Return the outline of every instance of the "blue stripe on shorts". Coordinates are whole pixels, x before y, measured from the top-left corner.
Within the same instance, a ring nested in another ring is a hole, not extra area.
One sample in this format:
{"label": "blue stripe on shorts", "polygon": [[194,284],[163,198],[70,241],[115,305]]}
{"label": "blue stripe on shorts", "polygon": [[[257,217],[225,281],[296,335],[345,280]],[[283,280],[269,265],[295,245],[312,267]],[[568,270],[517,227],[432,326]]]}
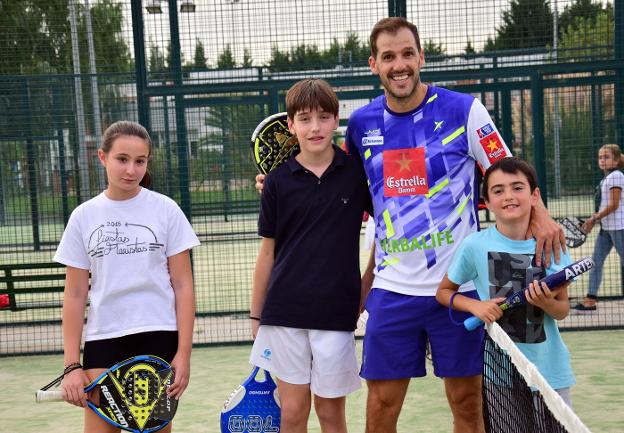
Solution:
{"label": "blue stripe on shorts", "polygon": [[[448,309],[437,302],[434,296],[411,296],[380,289],[373,289],[367,298],[366,309],[369,313],[364,340],[362,364],[360,374],[364,379],[377,380],[387,380],[426,376],[425,361],[426,341],[430,341],[435,375],[441,377],[465,377],[483,374],[483,326],[474,331],[468,331],[463,327],[452,323],[449,318]],[[453,310],[454,319],[461,322],[471,314]],[[478,295],[475,290],[461,294],[478,300]]]}

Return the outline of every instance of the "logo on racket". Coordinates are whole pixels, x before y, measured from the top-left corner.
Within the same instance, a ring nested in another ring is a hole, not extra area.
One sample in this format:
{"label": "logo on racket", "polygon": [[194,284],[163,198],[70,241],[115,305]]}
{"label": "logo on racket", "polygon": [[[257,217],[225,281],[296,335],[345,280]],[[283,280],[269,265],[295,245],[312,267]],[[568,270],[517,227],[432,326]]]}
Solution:
{"label": "logo on racket", "polygon": [[[121,396],[127,408],[141,430],[143,430],[162,394],[170,384],[173,371],[169,371],[168,375],[162,381],[157,371],[152,365],[146,364],[137,364],[126,371],[122,377],[117,377],[120,373],[115,374],[109,373],[109,376]],[[169,407],[169,400],[167,397],[167,404]]]}
{"label": "logo on racket", "polygon": [[251,141],[253,155],[256,165],[261,173],[266,174],[286,161],[298,148],[298,141],[296,137],[292,135],[288,128],[287,113],[278,113],[264,119],[256,128],[252,134]]}
{"label": "logo on racket", "polygon": [[221,433],[278,433],[280,429],[280,408],[276,385],[268,371],[264,371],[265,381],[255,380],[261,368],[255,366],[249,377],[233,391],[224,404],[221,414]]}

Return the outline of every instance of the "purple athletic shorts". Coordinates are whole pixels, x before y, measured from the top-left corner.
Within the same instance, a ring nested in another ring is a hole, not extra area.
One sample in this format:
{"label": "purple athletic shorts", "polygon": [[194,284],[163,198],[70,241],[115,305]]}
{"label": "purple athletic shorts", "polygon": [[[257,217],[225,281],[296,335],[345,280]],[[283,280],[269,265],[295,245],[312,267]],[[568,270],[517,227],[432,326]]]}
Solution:
{"label": "purple athletic shorts", "polygon": [[[426,342],[430,342],[435,375],[439,377],[465,377],[483,374],[483,355],[484,333],[483,326],[474,331],[468,331],[462,326],[451,322],[448,309],[437,302],[434,296],[411,296],[380,289],[372,289],[366,301],[366,309],[369,313],[364,340],[362,363],[360,374],[364,379],[377,380],[387,380],[426,376],[425,364]],[[453,320],[463,322],[470,314],[453,310]],[[462,292],[462,295],[479,299],[476,291]]]}

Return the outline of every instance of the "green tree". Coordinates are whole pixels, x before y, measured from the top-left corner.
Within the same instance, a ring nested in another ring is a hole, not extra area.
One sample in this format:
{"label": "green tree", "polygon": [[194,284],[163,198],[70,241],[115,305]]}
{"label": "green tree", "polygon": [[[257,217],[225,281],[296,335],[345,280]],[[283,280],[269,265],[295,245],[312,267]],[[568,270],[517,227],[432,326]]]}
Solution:
{"label": "green tree", "polygon": [[[2,33],[0,40],[0,74],[31,74],[51,72],[62,73],[73,73],[71,37],[67,0],[1,0],[0,5],[0,26]],[[126,72],[132,70],[132,63],[129,50],[122,31],[123,18],[122,5],[113,3],[112,0],[103,0],[91,7],[93,38],[97,68],[98,72]],[[80,47],[82,72],[89,72],[86,25],[84,16],[85,10],[83,4],[77,4],[77,28]]]}
{"label": "green tree", "polygon": [[465,54],[467,55],[471,55],[476,53],[476,52],[470,40],[469,39],[466,46],[464,49]]}
{"label": "green tree", "polygon": [[148,67],[149,71],[153,73],[157,73],[166,72],[168,69],[167,62],[164,54],[162,53],[157,45],[151,45],[149,50]]}
{"label": "green tree", "polygon": [[271,50],[271,57],[268,64],[269,70],[274,71],[279,71],[286,70],[290,69],[290,57],[288,51],[281,51],[277,46],[273,46]]}
{"label": "green tree", "polygon": [[350,66],[354,64],[359,64],[366,63],[370,55],[370,51],[367,44],[359,40],[359,36],[354,31],[347,34],[344,44],[340,43],[337,38],[333,38],[328,49],[320,50],[317,45],[313,44],[308,45],[304,43],[290,49],[290,51],[282,51],[276,46],[272,47],[271,58],[267,65],[271,71],[283,71],[292,69],[295,64],[298,69],[305,68],[309,69],[328,68],[333,68],[339,65]]}
{"label": "green tree", "polygon": [[432,40],[427,40],[423,42],[422,48],[424,53],[427,58],[435,57],[439,57],[445,55],[446,51],[444,47],[441,43],[437,44]]}
{"label": "green tree", "polygon": [[[91,7],[92,31],[97,70],[99,72],[132,72],[133,66],[129,49],[122,31],[124,17],[121,3],[114,3],[110,0],[102,0]],[[83,73],[89,73],[87,30],[85,19],[86,11],[81,8],[79,16],[79,27],[78,31],[80,36],[81,69]]]}
{"label": "green tree", "polygon": [[502,14],[503,24],[497,30],[497,34],[491,43],[487,42],[483,51],[544,47],[548,46],[552,42],[553,30],[553,14],[548,0],[512,0],[510,4],[510,9],[506,11]]}
{"label": "green tree", "polygon": [[558,18],[558,26],[560,35],[567,31],[571,25],[576,30],[579,23],[578,18],[588,19],[595,22],[596,19],[600,13],[609,9],[612,10],[612,6],[609,2],[604,7],[600,2],[592,0],[576,0],[571,5],[567,5]]}
{"label": "green tree", "polygon": [[0,5],[0,27],[2,31],[0,42],[0,74],[30,74],[44,72],[71,72],[71,44],[67,2],[63,0],[1,0]]}
{"label": "green tree", "polygon": [[221,69],[230,68],[234,68],[236,65],[231,48],[230,44],[227,44],[223,52],[218,56],[217,63],[217,67]]}
{"label": "green tree", "polygon": [[358,35],[354,32],[350,32],[347,37],[343,46],[343,52],[346,54],[343,57],[343,64],[348,62],[351,63],[355,63],[366,62],[370,55],[370,50],[367,43],[361,42]]}
{"label": "green tree", "polygon": [[291,49],[290,55],[291,63],[299,68],[302,67],[309,67],[313,65],[317,67],[323,63],[322,58],[321,52],[319,50],[317,45],[313,44],[311,45],[301,44]]}
{"label": "green tree", "polygon": [[205,54],[205,50],[202,42],[198,38],[196,42],[194,57],[192,65],[193,69],[197,70],[206,69],[208,68],[207,61]]}
{"label": "green tree", "polygon": [[253,65],[253,61],[250,50],[248,48],[244,48],[242,66],[246,68],[252,67]]}
{"label": "green tree", "polygon": [[580,58],[587,61],[587,58],[611,58],[613,54],[615,25],[613,9],[608,8],[598,13],[594,18],[588,17],[576,17],[564,31],[559,45],[560,51],[559,58],[569,59]]}

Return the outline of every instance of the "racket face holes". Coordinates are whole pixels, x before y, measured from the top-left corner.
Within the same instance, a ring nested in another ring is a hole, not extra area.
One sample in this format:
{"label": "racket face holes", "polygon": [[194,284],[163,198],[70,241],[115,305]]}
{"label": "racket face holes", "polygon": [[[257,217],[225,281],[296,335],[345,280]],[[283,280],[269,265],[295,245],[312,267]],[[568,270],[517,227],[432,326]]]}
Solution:
{"label": "racket face holes", "polygon": [[152,406],[158,397],[162,384],[159,375],[150,368],[129,371],[124,377],[122,385],[125,393],[132,405],[137,408],[148,407]]}

